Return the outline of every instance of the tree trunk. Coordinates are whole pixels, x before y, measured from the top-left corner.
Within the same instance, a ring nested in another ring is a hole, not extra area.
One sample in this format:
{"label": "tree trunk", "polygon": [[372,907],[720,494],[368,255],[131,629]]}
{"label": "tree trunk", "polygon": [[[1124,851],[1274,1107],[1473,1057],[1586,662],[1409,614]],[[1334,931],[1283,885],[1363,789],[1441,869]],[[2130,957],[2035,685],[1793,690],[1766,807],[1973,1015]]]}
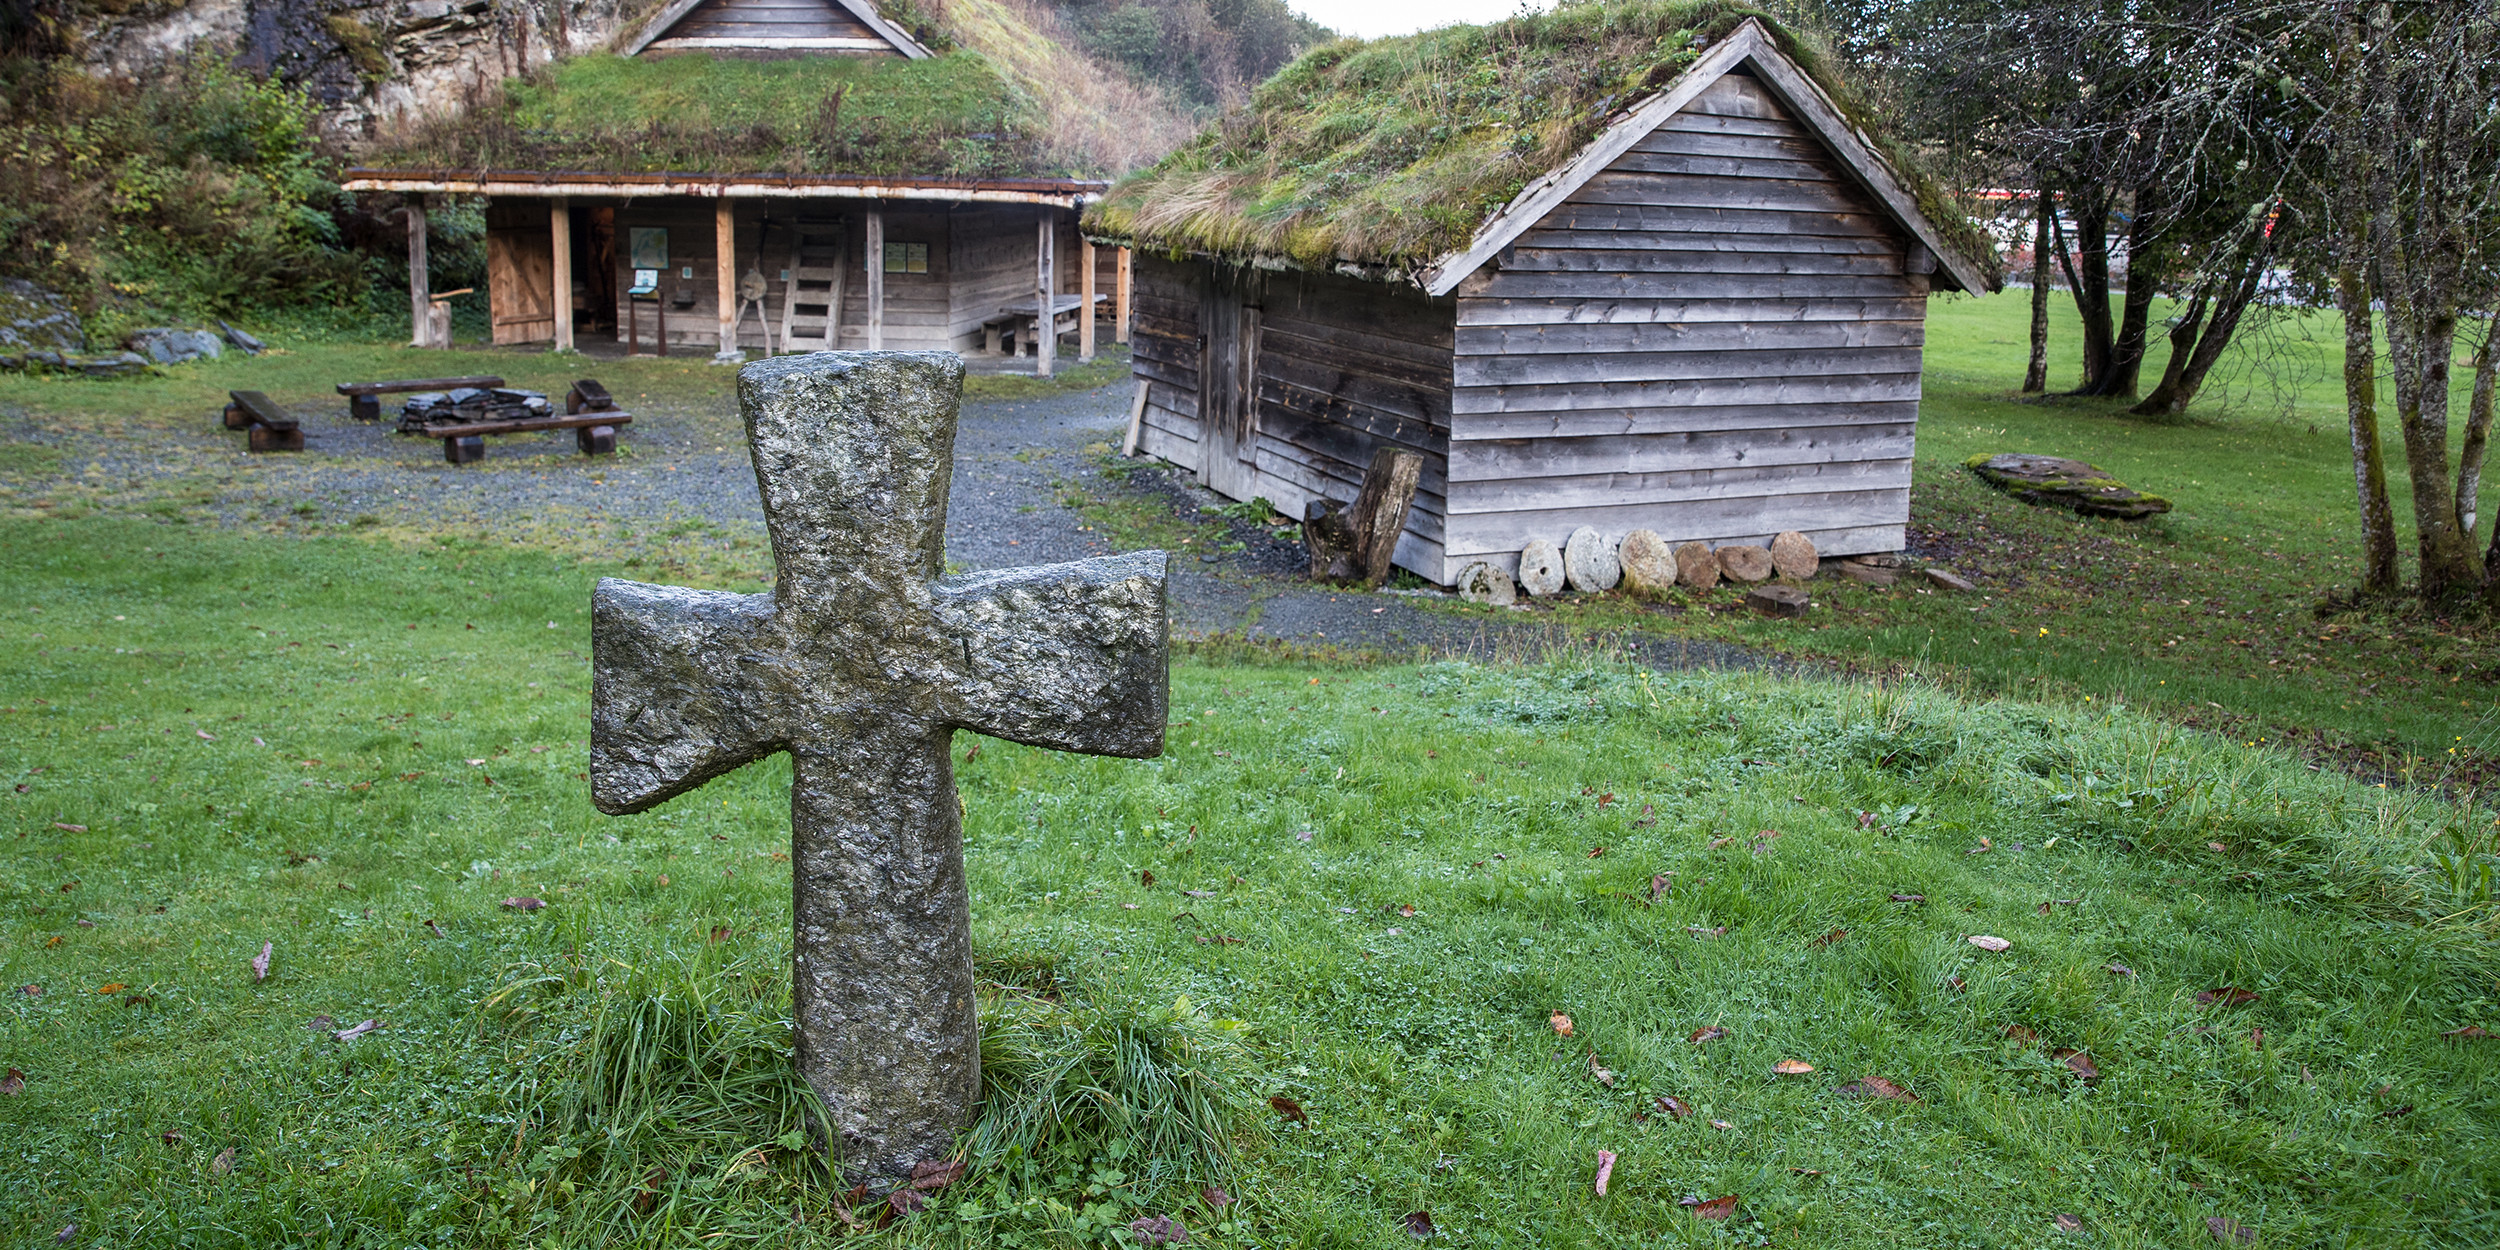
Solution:
{"label": "tree trunk", "polygon": [[2370,292],[2357,263],[2349,255],[2338,264],[2336,294],[2345,322],[2344,382],[2347,397],[2348,423],[2363,540],[2363,591],[2376,594],[2393,594],[2398,588],[2397,545],[2375,404],[2375,359]]}
{"label": "tree trunk", "polygon": [[2387,284],[2381,287],[2387,312],[2390,363],[2399,428],[2405,450],[2417,530],[2420,594],[2426,599],[2438,599],[2480,581],[2474,553],[2457,528],[2458,509],[2447,474],[2450,368],[2456,321],[2454,311],[2435,305],[2425,308],[2414,292],[2390,291]]}
{"label": "tree trunk", "polygon": [[2494,334],[2500,330],[2500,314],[2486,315],[2482,337],[2472,361],[2474,374],[2469,411],[2462,443],[2456,495],[2457,525],[2460,536],[2470,547],[2478,522],[2479,481],[2486,456],[2488,438],[2493,419],[2495,367]]}
{"label": "tree trunk", "polygon": [[2170,334],[2172,352],[2163,377],[2152,394],[2130,411],[2140,415],[2177,414],[2187,407],[2229,343],[2245,313],[2261,289],[2286,223],[2274,215],[2271,204],[2254,209],[2254,223],[2235,252],[2236,270],[2200,278],[2190,308]]}
{"label": "tree trunk", "polygon": [[2051,276],[2051,220],[2055,213],[2055,200],[2050,189],[2044,186],[2037,191],[2032,276],[2029,362],[2022,388],[2023,393],[2039,393],[2045,390]]}
{"label": "tree trunk", "polygon": [[[2108,199],[2105,191],[2094,190],[2069,196],[2068,203],[2076,234],[2074,250],[2078,259],[2068,275],[2070,290],[2082,322],[2082,384],[2075,393],[2090,394],[2093,381],[2106,375],[2111,364],[2112,342],[2108,255]],[[2060,248],[2060,259],[2064,264],[2065,248]]]}

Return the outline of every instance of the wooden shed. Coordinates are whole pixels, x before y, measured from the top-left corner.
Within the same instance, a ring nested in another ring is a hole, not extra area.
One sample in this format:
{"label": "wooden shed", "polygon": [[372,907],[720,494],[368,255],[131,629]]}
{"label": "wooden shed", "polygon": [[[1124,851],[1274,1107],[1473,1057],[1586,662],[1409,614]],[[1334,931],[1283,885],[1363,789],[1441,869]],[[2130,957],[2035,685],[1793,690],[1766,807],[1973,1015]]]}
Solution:
{"label": "wooden shed", "polygon": [[[1592,136],[1436,249],[1386,256],[1358,248],[1294,249],[1312,228],[1258,221],[1258,206],[1293,199],[1247,182],[1212,139],[1122,183],[1086,219],[1089,232],[1137,246],[1134,368],[1142,390],[1140,446],[1234,499],[1262,496],[1293,516],[1312,498],[1352,499],[1375,450],[1391,443],[1423,454],[1423,481],[1396,549],[1396,564],[1444,585],[1477,560],[1515,574],[1522,547],[1590,525],[1611,541],[1645,528],[1672,542],[1763,543],[1780,531],[1803,531],[1826,556],[1884,552],[1903,547],[1919,397],[1925,302],[1932,289],[1990,289],[1994,259],[1937,197],[1885,154],[1763,20],[1738,12],[1681,69],[1600,116]],[[1384,72],[1338,50],[1334,62],[1288,70],[1261,90],[1260,109],[1323,112],[1311,99],[1333,80]],[[1223,187],[1247,205],[1236,229],[1203,207]],[[1441,118],[1454,132],[1485,123],[1461,114]],[[1669,24],[1693,7],[1654,6]]]}

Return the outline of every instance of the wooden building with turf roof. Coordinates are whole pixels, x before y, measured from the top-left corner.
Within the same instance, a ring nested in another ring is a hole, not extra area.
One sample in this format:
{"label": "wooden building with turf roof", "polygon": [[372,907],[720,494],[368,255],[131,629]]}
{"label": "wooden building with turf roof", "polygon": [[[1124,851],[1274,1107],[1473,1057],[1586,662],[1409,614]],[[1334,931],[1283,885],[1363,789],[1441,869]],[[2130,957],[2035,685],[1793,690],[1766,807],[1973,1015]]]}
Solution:
{"label": "wooden building with turf roof", "polygon": [[1138,445],[1236,500],[1262,496],[1293,516],[1314,498],[1353,499],[1375,450],[1390,444],[1422,453],[1423,481],[1396,549],[1396,564],[1443,585],[1478,560],[1515,574],[1522,547],[1591,525],[1610,542],[1645,528],[1672,542],[1753,543],[1800,530],[1827,556],[1892,551],[1904,546],[1928,294],[1996,285],[1990,243],[1844,103],[1812,50],[1753,9],[1699,0],[1599,5],[1313,51],[1260,88],[1249,109],[1115,188],[1086,215],[1088,233],[1136,246]]}
{"label": "wooden building with turf roof", "polygon": [[572,348],[585,339],[610,339],[645,353],[691,352],[728,361],[752,352],[863,349],[1033,352],[1045,373],[1058,334],[1037,331],[1036,309],[1049,302],[1054,330],[1076,330],[1081,354],[1091,354],[1100,313],[1114,336],[1126,340],[1126,254],[1097,250],[1076,232],[1077,211],[1110,184],[1057,167],[1026,95],[977,52],[931,48],[863,0],[672,0],[610,52],[560,61],[461,115],[420,125],[349,171],[348,190],[400,194],[411,213],[411,316],[426,341],[426,209],[429,197],[479,197],[485,200],[488,296],[493,342]]}

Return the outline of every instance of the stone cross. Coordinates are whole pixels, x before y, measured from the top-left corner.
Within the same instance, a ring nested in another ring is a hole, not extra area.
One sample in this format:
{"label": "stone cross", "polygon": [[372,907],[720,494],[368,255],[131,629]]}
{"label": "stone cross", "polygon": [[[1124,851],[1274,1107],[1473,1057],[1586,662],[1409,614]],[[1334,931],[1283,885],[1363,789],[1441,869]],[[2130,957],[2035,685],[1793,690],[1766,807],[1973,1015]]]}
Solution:
{"label": "stone cross", "polygon": [[772,593],[747,596],[602,578],[593,598],[592,798],[609,815],[642,811],[777,750],[791,754],[797,1065],[825,1104],[837,1165],[855,1174],[899,1174],[949,1153],[980,1092],[967,893],[949,743],[958,728],[1054,749],[1139,758],[1160,754],[1168,707],[1164,553],[1150,552],[940,579],[962,364],[952,353],[818,353],[744,365],[738,387],[779,577]]}

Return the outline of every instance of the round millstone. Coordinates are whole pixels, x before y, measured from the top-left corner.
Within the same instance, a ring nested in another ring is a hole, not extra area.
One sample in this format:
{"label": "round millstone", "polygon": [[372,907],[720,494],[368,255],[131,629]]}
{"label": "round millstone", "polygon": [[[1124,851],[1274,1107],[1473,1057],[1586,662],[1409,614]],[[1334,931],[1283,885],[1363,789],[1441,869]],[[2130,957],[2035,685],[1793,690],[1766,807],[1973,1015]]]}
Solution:
{"label": "round millstone", "polygon": [[1548,597],[1560,592],[1566,583],[1562,553],[1549,540],[1537,539],[1527,543],[1520,558],[1518,581],[1520,588],[1537,597]]}
{"label": "round millstone", "polygon": [[1622,572],[1622,584],[1633,593],[1647,595],[1661,594],[1676,582],[1678,563],[1674,552],[1655,531],[1638,528],[1625,536],[1618,549],[1618,559]]}
{"label": "round millstone", "polygon": [[1516,601],[1516,585],[1508,573],[1489,563],[1477,561],[1464,568],[1457,579],[1457,591],[1464,601],[1507,607]]}
{"label": "round millstone", "polygon": [[1613,544],[1608,542],[1592,527],[1577,528],[1570,536],[1564,549],[1564,568],[1567,580],[1572,588],[1583,593],[1598,593],[1614,588],[1622,578],[1622,570]]}
{"label": "round millstone", "polygon": [[1767,549],[1757,546],[1740,544],[1721,547],[1714,551],[1722,571],[1731,580],[1748,583],[1758,583],[1769,579],[1774,571],[1773,557]]}
{"label": "round millstone", "polygon": [[1780,577],[1795,581],[1810,580],[1819,571],[1819,557],[1812,540],[1802,533],[1788,530],[1775,536],[1768,550],[1775,570]]}
{"label": "round millstone", "polygon": [[1715,588],[1720,578],[1720,567],[1711,549],[1707,544],[1696,541],[1683,544],[1675,549],[1674,556],[1680,582],[1690,588],[1704,592]]}

